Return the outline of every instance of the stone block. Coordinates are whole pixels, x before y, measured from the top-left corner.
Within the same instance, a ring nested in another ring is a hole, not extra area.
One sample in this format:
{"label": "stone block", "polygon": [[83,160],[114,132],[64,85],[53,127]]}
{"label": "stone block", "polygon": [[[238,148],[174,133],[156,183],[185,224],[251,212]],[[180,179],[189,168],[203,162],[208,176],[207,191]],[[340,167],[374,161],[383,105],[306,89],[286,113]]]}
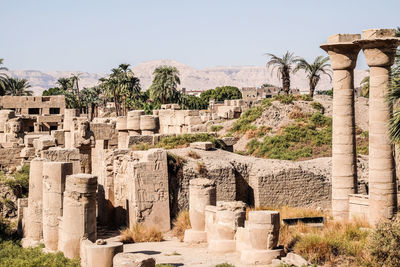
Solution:
{"label": "stone block", "polygon": [[396,37],[396,33],[395,29],[367,29],[369,30],[364,30],[362,31],[362,35],[363,39],[375,39],[393,37],[391,38]]}
{"label": "stone block", "polygon": [[55,147],[57,144],[56,145],[56,140],[54,137],[50,136],[41,136],[40,138],[33,140],[33,145],[36,151],[41,151],[47,149],[51,147]]}
{"label": "stone block", "polygon": [[35,148],[31,147],[25,147],[21,150],[20,157],[23,158],[30,158],[35,156]]}
{"label": "stone block", "polygon": [[336,34],[328,37],[328,39],[327,43],[329,44],[340,43],[353,42],[353,41],[361,39],[361,35],[359,34]]}
{"label": "stone block", "polygon": [[199,230],[187,229],[184,234],[184,242],[187,243],[193,244],[198,243],[206,243],[207,241],[207,232],[205,231]]}
{"label": "stone block", "polygon": [[36,139],[38,139],[44,135],[25,135],[24,138],[24,145],[27,147],[33,147],[33,141]]}
{"label": "stone block", "polygon": [[283,250],[281,249],[276,249],[274,250],[245,250],[241,251],[241,255],[240,259],[243,264],[265,264],[263,265],[271,264],[272,260],[277,258],[281,256],[283,254]]}
{"label": "stone block", "polygon": [[204,150],[211,150],[213,147],[213,143],[209,142],[195,142],[190,144],[190,148]]}
{"label": "stone block", "polygon": [[63,130],[53,130],[51,133],[51,135],[54,139],[55,137],[56,142],[58,146],[64,146],[65,142],[65,131]]}

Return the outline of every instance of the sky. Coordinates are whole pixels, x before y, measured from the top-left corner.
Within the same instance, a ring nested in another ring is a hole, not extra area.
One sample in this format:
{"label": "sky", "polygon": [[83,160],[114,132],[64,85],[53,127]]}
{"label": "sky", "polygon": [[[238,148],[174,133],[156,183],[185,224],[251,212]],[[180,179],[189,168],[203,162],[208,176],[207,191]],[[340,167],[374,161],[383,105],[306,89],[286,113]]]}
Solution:
{"label": "sky", "polygon": [[[71,71],[80,71],[105,73],[122,62],[136,65],[145,61],[164,59],[171,59],[198,68],[221,66],[265,65],[267,58],[265,53],[272,53],[281,56],[288,50],[310,61],[316,57],[326,53],[318,47],[325,42],[328,36],[338,33],[361,33],[363,29],[378,28],[392,28],[400,26],[400,0],[336,0],[332,1],[312,0],[186,0],[0,0],[0,58],[4,58],[4,65],[12,70]],[[360,52],[357,68],[366,69],[364,57]]]}

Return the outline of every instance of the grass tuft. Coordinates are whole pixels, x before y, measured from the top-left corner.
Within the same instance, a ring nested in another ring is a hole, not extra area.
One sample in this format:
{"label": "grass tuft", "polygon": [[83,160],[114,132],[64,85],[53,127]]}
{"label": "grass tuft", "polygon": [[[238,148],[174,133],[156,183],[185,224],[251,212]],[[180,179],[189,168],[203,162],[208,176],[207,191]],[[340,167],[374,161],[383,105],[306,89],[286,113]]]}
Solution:
{"label": "grass tuft", "polygon": [[138,223],[133,226],[134,227],[123,229],[125,230],[120,231],[121,238],[121,242],[126,243],[130,243],[151,242],[160,242],[163,240],[163,236],[161,232],[157,228],[153,227],[149,227],[145,225],[142,223]]}
{"label": "grass tuft", "polygon": [[190,220],[189,211],[185,210],[182,211],[180,211],[177,217],[174,221],[173,223],[173,227],[172,232],[174,236],[175,236],[182,242],[184,238],[184,231],[191,228]]}
{"label": "grass tuft", "polygon": [[196,152],[191,150],[186,153],[187,156],[192,158],[195,159],[199,159],[202,157]]}

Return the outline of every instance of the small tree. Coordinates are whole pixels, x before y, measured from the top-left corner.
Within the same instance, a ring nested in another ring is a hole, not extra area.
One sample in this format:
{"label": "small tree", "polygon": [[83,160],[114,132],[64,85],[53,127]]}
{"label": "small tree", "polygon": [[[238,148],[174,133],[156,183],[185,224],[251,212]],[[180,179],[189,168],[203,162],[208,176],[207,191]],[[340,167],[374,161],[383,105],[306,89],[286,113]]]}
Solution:
{"label": "small tree", "polygon": [[273,54],[267,53],[266,55],[270,57],[269,61],[267,62],[266,67],[268,68],[272,67],[272,71],[276,71],[274,70],[277,69],[277,78],[281,78],[283,90],[285,94],[289,94],[291,81],[290,80],[290,74],[292,70],[292,65],[294,64],[296,57],[294,57],[294,54],[288,51],[282,56],[284,57],[280,58]]}
{"label": "small tree", "polygon": [[293,69],[293,73],[295,73],[300,70],[304,70],[307,76],[309,83],[309,93],[311,97],[313,97],[315,89],[320,80],[321,76],[322,75],[327,75],[332,81],[332,78],[330,72],[330,65],[328,62],[330,57],[317,56],[312,64],[308,63],[304,58],[299,58],[294,60],[297,64],[294,70]]}

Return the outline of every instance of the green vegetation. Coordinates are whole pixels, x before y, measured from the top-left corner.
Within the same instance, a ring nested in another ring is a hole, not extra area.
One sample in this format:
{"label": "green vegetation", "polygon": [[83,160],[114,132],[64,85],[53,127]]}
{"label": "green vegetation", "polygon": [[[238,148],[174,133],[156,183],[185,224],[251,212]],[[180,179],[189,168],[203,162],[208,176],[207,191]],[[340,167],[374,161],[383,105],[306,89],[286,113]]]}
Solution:
{"label": "green vegetation", "polygon": [[288,95],[278,95],[274,96],[274,98],[273,99],[282,103],[283,104],[292,104],[296,99],[296,97],[294,95],[290,94]]}
{"label": "green vegetation", "polygon": [[312,108],[322,113],[323,114],[324,114],[325,110],[324,106],[320,103],[316,101],[313,101],[311,104]]}
{"label": "green vegetation", "polygon": [[71,260],[64,257],[63,253],[59,252],[57,253],[45,253],[41,251],[43,247],[29,248],[22,248],[19,244],[12,241],[5,241],[0,244],[0,266],[27,267],[56,267],[60,266],[73,267],[79,267],[80,265],[79,260]]}
{"label": "green vegetation", "polygon": [[223,129],[223,126],[221,125],[212,125],[210,128],[211,131],[213,132],[217,132]]}
{"label": "green vegetation", "polygon": [[230,132],[235,132],[244,133],[248,130],[257,128],[253,125],[250,124],[253,122],[261,116],[264,109],[262,106],[253,106],[244,112],[238,120],[233,124],[231,130],[230,128]]}
{"label": "green vegetation", "polygon": [[247,146],[247,154],[267,158],[290,160],[294,160],[318,157],[325,156],[329,156],[331,152],[332,128],[331,118],[325,116],[318,112],[310,116],[307,116],[299,119],[294,123],[285,127],[280,134],[273,136],[265,136],[263,141],[261,143],[256,139],[252,139]]}
{"label": "green vegetation", "polygon": [[221,102],[225,100],[240,99],[242,98],[242,95],[240,91],[237,87],[229,86],[224,86],[222,87],[216,87],[215,89],[211,89],[207,90],[200,94],[200,99],[208,105],[209,101],[212,99],[218,102]]}
{"label": "green vegetation", "polygon": [[313,101],[313,99],[310,95],[304,94],[305,95],[300,95],[298,98],[298,100],[309,101]]}
{"label": "green vegetation", "polygon": [[156,146],[168,149],[187,147],[191,144],[189,143],[198,142],[204,142],[208,141],[213,143],[215,147],[221,147],[222,145],[215,136],[207,133],[198,133],[196,134],[186,134],[168,137],[162,138],[160,141]]}
{"label": "green vegetation", "polygon": [[2,172],[0,175],[0,182],[1,182],[7,185],[14,193],[18,198],[27,197],[29,188],[29,165],[23,165],[21,169],[15,172],[9,176],[5,176]]}
{"label": "green vegetation", "polygon": [[368,131],[362,131],[360,128],[356,127],[356,144],[357,154],[366,155],[370,154],[369,153],[369,135]]}
{"label": "green vegetation", "polygon": [[70,260],[64,257],[61,252],[53,254],[54,253],[42,253],[42,247],[30,248],[26,249],[22,248],[19,241],[17,239],[18,237],[15,231],[8,221],[0,217],[0,266],[3,267],[9,266],[22,267],[57,267],[59,266],[76,267],[80,266],[79,260]]}
{"label": "green vegetation", "polygon": [[223,264],[218,264],[214,266],[216,267],[236,267],[234,265],[227,263],[221,263]]}
{"label": "green vegetation", "polygon": [[168,66],[160,66],[155,69],[153,73],[154,77],[152,84],[149,89],[150,97],[153,101],[158,101],[163,104],[174,102],[178,99],[178,94],[177,87],[180,83],[179,72],[176,67]]}
{"label": "green vegetation", "polygon": [[369,241],[368,248],[374,262],[379,266],[400,266],[400,255],[399,251],[400,247],[400,217],[399,215],[392,221],[384,221],[378,224],[375,230],[371,235]]}

